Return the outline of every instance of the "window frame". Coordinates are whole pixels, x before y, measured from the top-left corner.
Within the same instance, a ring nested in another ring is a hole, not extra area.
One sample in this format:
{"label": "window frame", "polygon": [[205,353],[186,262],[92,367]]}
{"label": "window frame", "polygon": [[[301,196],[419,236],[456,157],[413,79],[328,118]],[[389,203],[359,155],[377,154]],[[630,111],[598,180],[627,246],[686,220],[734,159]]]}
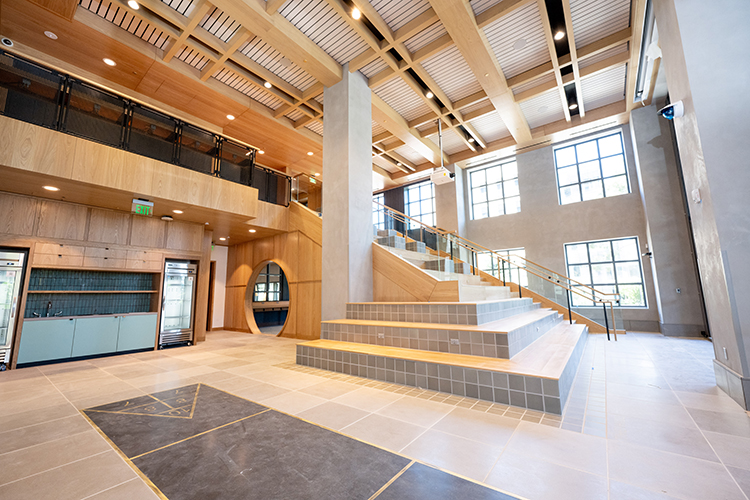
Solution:
{"label": "window frame", "polygon": [[[436,215],[435,192],[434,185],[431,180],[427,179],[404,187],[404,211],[407,216],[418,221],[427,226],[436,227]],[[429,199],[431,204],[432,211],[422,213],[421,209],[423,200],[424,202],[426,200],[421,197],[422,187],[429,184],[431,196]],[[420,195],[417,203],[420,208],[420,214],[414,214],[410,213],[410,205],[414,204],[415,200],[409,201],[409,192],[414,190],[418,188]],[[419,227],[418,224],[410,220],[408,224],[408,229],[415,229]],[[423,219],[426,215],[431,215],[432,222],[430,223],[424,221]]]}
{"label": "window frame", "polygon": [[373,195],[373,226],[378,230],[385,230],[385,208],[375,204],[375,202],[385,206],[384,193],[380,193]]}
{"label": "window frame", "polygon": [[[491,268],[487,269],[478,265],[480,270],[489,274],[498,279],[507,283],[518,283],[518,269],[513,270],[511,265],[503,262],[501,267],[496,266],[497,261],[496,258],[490,258]],[[525,246],[515,248],[496,250],[493,252],[507,258],[512,261],[513,255],[522,259],[526,258]],[[528,276],[526,270],[521,270],[520,273],[521,286],[528,287]],[[490,255],[490,252],[482,252],[478,255]],[[505,272],[504,277],[499,273]]]}
{"label": "window frame", "polygon": [[[521,198],[517,159],[516,157],[508,157],[471,168],[467,171],[468,179],[467,185],[469,193],[470,215],[470,221],[479,220],[506,215],[511,215],[521,212]],[[473,174],[487,169],[499,167],[501,172],[501,177],[500,181],[493,183],[488,183],[485,176],[485,183],[477,186],[472,185]],[[489,208],[489,203],[488,186],[499,185],[502,195],[500,198],[490,201],[502,201],[503,213],[496,215],[490,215]],[[519,190],[518,195],[506,196],[504,183],[515,179]],[[512,163],[516,163],[516,176],[508,179],[504,178],[503,167]],[[507,212],[506,199],[518,197],[518,203],[519,211],[510,213]],[[485,200],[481,201],[475,201],[474,196],[474,190],[483,187],[485,187]],[[475,212],[476,205],[485,205],[487,208],[487,216],[477,218]]]}
{"label": "window frame", "polygon": [[[284,272],[280,265],[274,262],[268,262],[258,275],[254,284],[253,293],[253,302],[263,303],[264,302],[281,302],[284,295]],[[275,264],[279,270],[278,274],[270,272],[270,265]],[[271,284],[278,283],[278,290],[271,290]],[[278,282],[272,282],[270,278],[272,276],[278,276],[279,278]],[[271,293],[279,297],[275,300],[270,300]],[[266,298],[262,300],[258,298],[259,294],[263,294]],[[259,281],[262,277],[266,277],[264,281]],[[259,284],[262,288],[259,289]]]}
{"label": "window frame", "polygon": [[[616,305],[621,308],[634,309],[649,309],[643,262],[640,253],[640,241],[638,236],[627,236],[607,239],[589,240],[576,242],[564,243],[563,247],[567,276],[572,277],[571,266],[578,266],[587,265],[591,283],[583,283],[592,288],[597,289],[597,287],[613,287],[615,292],[622,297],[619,286],[638,285],[642,287],[643,305],[624,305],[620,299]],[[630,263],[638,261],[640,274],[640,283],[625,282],[621,283],[618,281],[617,268],[617,263]],[[635,240],[637,255],[637,259],[633,260],[616,260],[613,243],[614,241]],[[593,264],[611,264],[613,268],[614,284],[594,284]],[[592,262],[591,255],[590,244],[605,243],[605,242],[610,244],[611,261]],[[568,260],[567,246],[586,244],[587,259],[587,263],[576,263],[570,264]],[[583,305],[577,305],[571,304],[571,308],[590,308],[599,307],[598,303]],[[583,300],[579,295],[575,295],[574,299]],[[573,284],[573,289],[577,286]]]}
{"label": "window frame", "polygon": [[[561,206],[599,199],[610,198],[628,194],[632,194],[632,189],[625,145],[624,136],[621,129],[617,129],[592,136],[584,140],[574,141],[569,141],[553,147],[553,160],[555,168],[555,175],[557,187],[558,203]],[[596,159],[599,163],[599,177],[585,181],[581,181],[580,175],[577,146],[591,142],[595,142],[597,149],[597,157]],[[601,160],[614,157],[622,154],[625,174],[617,174],[604,177]],[[598,141],[612,136],[619,136],[622,152],[616,154],[602,157]],[[615,195],[607,196],[604,184],[605,179],[610,179],[624,175],[628,192]],[[581,185],[595,180],[599,180],[602,184],[602,190],[603,196],[599,198],[583,199],[583,189]],[[559,167],[557,163],[557,151],[572,147],[576,156],[576,163],[569,165]],[[560,181],[560,170],[571,166],[575,166],[578,180],[574,183],[561,186]],[[567,188],[573,186],[577,186],[581,200],[567,203],[563,203],[562,196],[562,189]]]}

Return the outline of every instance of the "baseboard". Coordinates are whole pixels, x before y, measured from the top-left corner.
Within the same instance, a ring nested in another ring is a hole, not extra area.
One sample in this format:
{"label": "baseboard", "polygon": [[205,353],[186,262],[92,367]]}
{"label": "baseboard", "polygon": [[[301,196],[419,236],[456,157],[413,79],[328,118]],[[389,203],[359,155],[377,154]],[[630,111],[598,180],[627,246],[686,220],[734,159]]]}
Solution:
{"label": "baseboard", "polygon": [[717,385],[734,400],[747,411],[750,411],[750,378],[743,377],[714,358],[714,368]]}

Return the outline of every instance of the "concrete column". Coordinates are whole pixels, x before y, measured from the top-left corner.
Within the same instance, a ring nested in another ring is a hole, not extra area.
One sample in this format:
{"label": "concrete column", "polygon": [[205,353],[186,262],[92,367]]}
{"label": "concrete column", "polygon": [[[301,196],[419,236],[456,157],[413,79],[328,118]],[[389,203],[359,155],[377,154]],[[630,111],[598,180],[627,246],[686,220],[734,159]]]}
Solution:
{"label": "concrete column", "polygon": [[703,319],[703,313],[698,280],[695,268],[677,163],[675,157],[669,123],[657,114],[657,109],[665,104],[661,103],[636,109],[631,112],[630,127],[639,184],[646,219],[649,250],[652,254],[650,258],[644,257],[643,264],[652,266],[661,331],[664,335],[700,337],[702,331],[706,331]]}
{"label": "concrete column", "polygon": [[456,173],[453,182],[435,186],[436,223],[438,227],[452,232],[454,231],[463,236],[465,228],[463,177],[463,170],[455,164],[446,166],[449,171]]}
{"label": "concrete column", "polygon": [[350,73],[345,64],[342,81],[324,91],[325,107],[324,124],[323,179],[322,312],[322,320],[328,320],[345,318],[346,302],[364,302],[373,301],[372,254],[373,230],[372,219],[371,92],[363,75],[358,72]]}
{"label": "concrete column", "polygon": [[750,173],[747,168],[747,159],[750,154],[750,101],[746,98],[750,66],[741,62],[747,61],[746,47],[750,44],[750,33],[745,22],[750,16],[750,4],[742,0],[719,0],[712,2],[697,0],[655,0],[654,7],[670,99],[684,101],[685,115],[674,119],[675,130],[687,190],[691,197],[689,204],[701,279],[705,295],[706,309],[716,357],[714,365],[717,384],[743,407],[750,410],[750,310],[747,306],[750,301],[750,214],[746,197],[750,191]]}

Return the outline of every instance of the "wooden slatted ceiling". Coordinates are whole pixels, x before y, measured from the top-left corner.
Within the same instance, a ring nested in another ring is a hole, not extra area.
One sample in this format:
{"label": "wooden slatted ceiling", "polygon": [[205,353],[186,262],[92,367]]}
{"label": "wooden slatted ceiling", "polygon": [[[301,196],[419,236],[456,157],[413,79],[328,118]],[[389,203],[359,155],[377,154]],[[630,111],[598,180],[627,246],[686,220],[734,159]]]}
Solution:
{"label": "wooden slatted ceiling", "polygon": [[169,36],[161,30],[144,21],[138,20],[117,4],[107,0],[80,0],[80,6],[94,13],[136,36],[160,49],[166,49],[169,40]]}
{"label": "wooden slatted ceiling", "polygon": [[631,0],[570,0],[571,16],[575,38],[576,48],[580,48],[630,26],[630,16]]}
{"label": "wooden slatted ceiling", "polygon": [[498,3],[503,0],[471,0],[470,3],[472,8],[475,15],[478,15],[494,5]]}
{"label": "wooden slatted ceiling", "polygon": [[373,120],[372,123],[372,133],[373,137],[374,137],[387,131],[386,130],[380,123],[379,123]]}
{"label": "wooden slatted ceiling", "polygon": [[424,47],[443,36],[447,35],[447,32],[444,26],[441,22],[436,22],[421,32],[405,41],[404,44],[407,49],[412,53]]}
{"label": "wooden slatted ceiling", "polygon": [[260,37],[255,37],[239,48],[240,52],[281,78],[296,88],[303,92],[311,87],[316,83],[316,79],[287,59],[279,52],[261,39]]}
{"label": "wooden slatted ceiling", "polygon": [[565,119],[565,115],[563,109],[558,89],[552,89],[552,90],[541,94],[520,104],[522,110],[529,124],[532,129],[536,128],[545,124]]}
{"label": "wooden slatted ceiling", "polygon": [[371,90],[377,95],[406,120],[408,121],[424,115],[431,111],[427,104],[400,78],[394,78]]}
{"label": "wooden slatted ceiling", "polygon": [[627,52],[629,47],[629,43],[622,44],[580,61],[579,66],[582,69],[614,56],[620,54]]}
{"label": "wooden slatted ceiling", "polygon": [[195,6],[196,2],[195,0],[163,0],[161,1],[175,10],[179,13],[185,16],[189,16]]}
{"label": "wooden slatted ceiling", "polygon": [[498,114],[498,113],[494,111],[488,114],[471,121],[470,123],[486,142],[490,143],[503,138],[510,136],[510,133]]}
{"label": "wooden slatted ceiling", "polygon": [[283,104],[281,100],[270,95],[266,92],[262,91],[248,81],[243,77],[235,72],[227,68],[224,68],[212,77],[228,86],[248,96],[266,106],[274,110],[279,108]]}
{"label": "wooden slatted ceiling", "polygon": [[314,121],[304,126],[308,129],[319,135],[323,136],[323,131],[324,127],[322,123],[315,121]]}
{"label": "wooden slatted ceiling", "polygon": [[584,104],[588,110],[594,109],[623,100],[625,96],[626,65],[621,65],[582,79],[581,84]]}
{"label": "wooden slatted ceiling", "polygon": [[179,59],[193,67],[201,71],[209,62],[209,58],[196,50],[186,46],[179,50],[176,56]]}
{"label": "wooden slatted ceiling", "polygon": [[420,164],[425,163],[425,158],[421,155],[414,151],[411,147],[405,145],[395,149],[394,152],[409,161],[416,164]]}
{"label": "wooden slatted ceiling", "polygon": [[222,41],[227,43],[231,38],[240,28],[240,24],[218,8],[212,8],[203,18],[198,25]]}
{"label": "wooden slatted ceiling", "polygon": [[487,107],[492,105],[489,99],[485,98],[461,109],[461,113],[465,116],[468,114]]}
{"label": "wooden slatted ceiling", "polygon": [[430,5],[428,0],[370,0],[371,4],[380,15],[390,28],[394,32],[421,14],[430,9]]}
{"label": "wooden slatted ceiling", "polygon": [[424,61],[422,65],[424,68],[435,81],[451,102],[455,102],[470,95],[482,90],[481,86],[461,54],[457,47],[454,45],[447,49]]}
{"label": "wooden slatted ceiling", "polygon": [[[447,130],[443,130],[443,150],[446,154],[451,155],[459,152],[468,149],[464,143],[454,130],[449,129]],[[439,139],[438,134],[432,134],[429,138],[435,145],[439,145]]]}
{"label": "wooden slatted ceiling", "polygon": [[296,121],[306,115],[300,111],[295,109],[291,112],[285,115],[288,118],[293,121]]}
{"label": "wooden slatted ceiling", "polygon": [[340,64],[345,64],[368,48],[366,43],[334,10],[325,0],[290,0],[278,12]]}
{"label": "wooden slatted ceiling", "polygon": [[512,89],[515,96],[516,95],[541,85],[555,81],[555,76],[552,72],[547,74]]}
{"label": "wooden slatted ceiling", "polygon": [[[508,79],[551,60],[545,36],[538,5],[534,2],[503,17],[485,27],[484,31],[507,80]],[[526,41],[522,45],[521,40]]]}
{"label": "wooden slatted ceiling", "polygon": [[365,66],[360,69],[363,75],[369,79],[372,76],[389,67],[388,66],[387,63],[380,58],[377,58],[372,62]]}

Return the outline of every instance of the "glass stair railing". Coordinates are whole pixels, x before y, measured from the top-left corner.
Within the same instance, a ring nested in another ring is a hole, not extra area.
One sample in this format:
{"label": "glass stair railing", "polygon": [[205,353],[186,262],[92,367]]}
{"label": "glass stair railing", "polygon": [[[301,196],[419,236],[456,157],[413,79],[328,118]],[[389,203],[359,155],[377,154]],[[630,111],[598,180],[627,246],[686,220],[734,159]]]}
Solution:
{"label": "glass stair railing", "polygon": [[[608,336],[612,333],[616,341],[617,330],[624,330],[619,295],[610,291],[598,290],[517,255],[503,255],[453,233],[429,226],[418,220],[374,201],[374,237],[376,242],[398,254],[402,251],[401,256],[411,260],[423,261],[419,267],[441,280],[457,280],[467,284],[492,284],[508,286],[522,298],[525,294],[540,297],[556,304],[568,312],[568,319],[572,324],[574,313],[601,326]],[[488,273],[481,270],[477,264],[482,260],[492,259],[494,272]],[[469,278],[470,274],[476,276],[478,280]],[[412,252],[422,254],[421,258]]]}

